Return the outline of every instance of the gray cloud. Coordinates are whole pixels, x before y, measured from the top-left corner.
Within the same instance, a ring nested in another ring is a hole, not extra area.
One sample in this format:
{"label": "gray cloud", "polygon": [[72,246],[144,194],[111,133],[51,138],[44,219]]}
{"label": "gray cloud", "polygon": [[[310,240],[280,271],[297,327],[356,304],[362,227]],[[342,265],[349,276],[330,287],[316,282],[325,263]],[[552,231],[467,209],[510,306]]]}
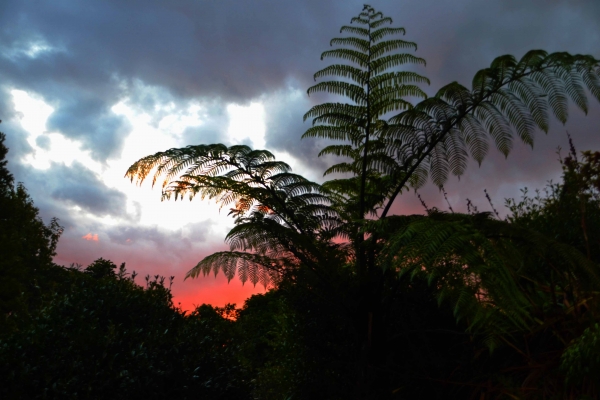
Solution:
{"label": "gray cloud", "polygon": [[36,145],[45,150],[50,150],[51,141],[49,137],[45,135],[41,135],[36,138]]}
{"label": "gray cloud", "polygon": [[[110,215],[134,223],[137,217],[126,214],[124,194],[105,186],[91,171],[77,164],[70,168],[56,165],[43,172],[21,163],[22,157],[33,152],[12,105],[9,89],[15,88],[37,93],[56,109],[47,126],[83,143],[98,162],[117,157],[130,128],[123,119],[110,112],[110,107],[125,97],[137,111],[148,113],[154,126],[169,112],[182,113],[192,100],[205,106],[204,124],[186,129],[178,138],[181,145],[227,141],[223,136],[228,124],[226,104],[264,100],[266,118],[266,148],[288,152],[299,159],[310,172],[322,171],[328,161],[315,158],[324,142],[299,138],[310,125],[302,122],[302,115],[314,104],[329,100],[328,96],[305,96],[314,72],[329,64],[318,57],[329,48],[329,40],[339,35],[339,28],[362,9],[362,1],[241,1],[237,0],[164,2],[160,0],[32,2],[5,0],[0,3],[0,129],[8,135],[10,168],[18,181],[24,181],[45,220],[56,215],[67,228],[58,249],[61,260],[88,263],[101,256],[157,268],[167,268],[180,276],[206,253],[219,247],[206,236],[207,227],[201,223],[174,235],[155,228],[120,225],[106,228],[68,207],[73,204],[96,216]],[[519,57],[532,48],[590,54],[600,58],[600,3],[596,0],[486,0],[460,0],[449,2],[424,0],[396,2],[375,1],[371,4],[393,18],[396,25],[407,28],[406,39],[418,42],[417,55],[426,58],[428,67],[418,70],[432,79],[426,91],[433,95],[441,86],[456,80],[468,86],[476,70],[487,67],[494,57],[508,53]],[[467,196],[483,208],[487,207],[482,188],[487,188],[499,208],[506,196],[518,196],[519,186],[541,187],[547,179],[561,176],[554,152],[557,145],[566,147],[565,129],[572,133],[579,149],[597,149],[600,123],[600,106],[593,102],[588,117],[573,109],[568,125],[553,124],[548,137],[538,133],[533,151],[518,143],[507,160],[493,149],[480,169],[473,163],[459,182],[453,178],[446,187],[456,210],[463,210]],[[411,193],[398,200],[398,212],[423,212]],[[424,198],[431,204],[445,209],[445,202],[434,186],[423,188]],[[100,242],[85,242],[80,236],[99,231]],[[48,140],[40,135],[37,144],[43,148]],[[168,103],[175,105],[173,111],[159,108]],[[289,95],[295,90],[301,92],[299,97]]]}
{"label": "gray cloud", "polygon": [[28,133],[24,131],[19,121],[20,114],[14,109],[14,105],[12,101],[11,96],[7,89],[0,87],[0,119],[2,122],[0,125],[0,131],[6,134],[6,140],[5,144],[9,149],[7,156],[10,170],[14,174],[17,181],[21,180],[19,168],[19,159],[24,155],[34,150],[26,140]]}
{"label": "gray cloud", "polygon": [[78,162],[73,162],[72,166],[67,166],[63,164],[52,163],[50,168],[46,170],[33,170],[28,172],[27,177],[28,186],[37,204],[37,199],[41,198],[42,202],[49,201],[48,196],[61,206],[78,206],[84,211],[100,217],[111,216],[129,219],[126,209],[126,196],[120,191],[107,187],[94,172]]}
{"label": "gray cloud", "polygon": [[[327,64],[319,61],[319,54],[328,48],[329,39],[361,9],[361,2],[279,1],[241,2],[237,1],[201,2],[188,0],[174,4],[157,1],[48,3],[4,2],[0,18],[1,30],[0,71],[4,83],[36,91],[58,108],[50,121],[50,127],[82,140],[98,160],[117,155],[127,130],[121,119],[110,114],[109,107],[125,95],[123,84],[129,88],[135,80],[160,88],[175,99],[208,98],[244,103],[286,86],[291,77],[302,91],[312,84],[312,74]],[[509,53],[519,56],[532,47],[586,53],[597,52],[599,8],[596,1],[489,1],[484,8],[476,0],[464,0],[447,4],[426,0],[410,3],[375,2],[374,6],[379,8],[409,30],[406,38],[419,44],[418,54],[430,61],[425,73],[432,78],[431,92],[453,79],[468,84],[475,71],[488,65],[494,56]],[[268,140],[276,146],[284,145],[295,130],[274,129]],[[50,46],[34,56],[26,55],[28,47],[35,43]],[[152,100],[137,98],[140,106],[152,111]]]}
{"label": "gray cloud", "polygon": [[170,248],[170,251],[176,252],[177,249],[186,248],[190,248],[195,244],[199,244],[208,240],[208,234],[213,224],[210,220],[186,224],[178,231],[174,232],[162,230],[158,226],[144,227],[125,225],[106,229],[107,235],[112,242],[117,244],[132,245],[136,243],[151,243],[162,248]]}
{"label": "gray cloud", "polygon": [[98,161],[103,161],[110,157],[118,156],[122,143],[130,128],[126,118],[114,114],[102,100],[94,97],[83,99],[78,96],[69,100],[61,99],[58,106],[47,121],[47,130],[52,131],[59,131],[67,137],[80,140],[83,144],[83,148],[90,151],[93,158]]}
{"label": "gray cloud", "polygon": [[316,58],[309,50],[311,42],[318,45],[320,33],[327,39],[339,24],[329,25],[332,15],[347,21],[348,16],[337,12],[340,4],[323,4],[319,2],[240,2],[236,1],[206,2],[186,1],[170,4],[158,1],[124,2],[110,2],[47,4],[31,4],[19,2],[8,2],[4,7],[2,22],[4,28],[3,41],[9,49],[19,48],[33,41],[43,40],[52,45],[66,49],[65,52],[49,52],[19,68],[33,73],[36,66],[54,67],[53,76],[76,81],[79,75],[88,78],[92,76],[106,78],[109,71],[125,77],[138,78],[149,84],[165,86],[182,96],[213,96],[241,100],[251,98],[280,84],[289,74],[301,71],[306,61],[298,63],[306,54],[311,61]]}
{"label": "gray cloud", "polygon": [[224,142],[223,135],[229,123],[229,117],[226,111],[226,105],[219,101],[215,101],[211,102],[206,102],[202,104],[206,110],[204,113],[203,121],[201,125],[196,127],[187,127],[181,135],[181,144],[189,145],[219,143]]}
{"label": "gray cloud", "polygon": [[265,136],[266,148],[281,151],[287,151],[299,161],[308,169],[315,169],[321,171],[325,169],[325,163],[317,156],[323,145],[323,141],[315,138],[300,139],[304,133],[312,125],[310,120],[303,122],[303,115],[312,107],[311,100],[306,95],[306,91],[289,87],[288,90],[282,90],[269,97],[264,101],[265,113],[265,124],[266,132]]}

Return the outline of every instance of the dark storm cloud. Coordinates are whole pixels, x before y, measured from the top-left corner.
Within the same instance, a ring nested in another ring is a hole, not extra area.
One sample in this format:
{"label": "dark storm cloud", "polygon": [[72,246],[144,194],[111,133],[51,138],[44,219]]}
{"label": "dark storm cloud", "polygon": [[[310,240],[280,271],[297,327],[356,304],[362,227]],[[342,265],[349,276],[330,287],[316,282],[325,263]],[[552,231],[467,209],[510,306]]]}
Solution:
{"label": "dark storm cloud", "polygon": [[[222,238],[207,238],[207,223],[186,226],[176,233],[163,231],[160,227],[132,226],[139,214],[127,216],[124,194],[105,186],[92,171],[77,163],[70,167],[55,165],[47,171],[37,171],[19,161],[33,150],[13,108],[9,90],[14,88],[36,93],[55,108],[47,127],[79,141],[99,162],[118,157],[130,127],[109,109],[125,97],[135,111],[148,113],[154,127],[166,114],[182,113],[192,99],[204,107],[203,125],[187,128],[177,139],[180,145],[223,142],[228,123],[227,104],[264,100],[266,120],[266,148],[288,152],[319,176],[327,161],[315,157],[324,144],[314,139],[299,140],[311,121],[302,122],[302,116],[312,105],[329,100],[327,96],[306,96],[306,89],[314,83],[312,75],[331,63],[319,59],[332,37],[339,36],[339,29],[361,10],[363,1],[230,0],[132,1],[61,1],[35,2],[4,0],[0,2],[0,108],[1,130],[8,134],[10,166],[17,180],[24,181],[46,221],[56,215],[67,228],[59,244],[58,257],[65,264],[75,261],[87,264],[100,256],[155,269],[150,274],[165,268],[181,277],[196,262],[222,244]],[[591,54],[600,59],[600,0],[459,0],[442,2],[438,0],[400,1],[374,1],[370,4],[393,18],[395,25],[407,28],[405,39],[419,43],[416,55],[426,58],[428,67],[417,69],[433,81],[426,91],[432,95],[442,86],[455,80],[469,87],[475,71],[488,66],[494,57],[509,53],[520,57],[529,49]],[[554,152],[557,145],[566,148],[566,129],[573,135],[578,149],[598,149],[600,130],[600,107],[594,99],[587,118],[574,109],[566,127],[554,122],[547,137],[538,133],[534,151],[517,142],[507,161],[491,146],[490,154],[480,169],[473,162],[460,182],[452,177],[446,188],[456,211],[465,211],[466,197],[488,210],[482,188],[488,188],[498,209],[506,196],[518,196],[519,187],[542,187],[545,180],[561,176]],[[109,215],[127,220],[132,225],[102,226],[91,217],[71,210],[73,204],[96,216]],[[399,199],[396,209],[400,212],[423,212],[416,198],[410,193]],[[429,205],[446,209],[444,199],[431,184],[421,191]],[[81,239],[89,233],[98,234],[99,242]],[[36,143],[44,148],[44,135]],[[175,105],[171,109],[162,107],[169,102]]]}
{"label": "dark storm cloud", "polygon": [[199,222],[186,224],[179,230],[175,232],[162,230],[158,226],[142,227],[126,225],[108,228],[107,233],[110,240],[115,243],[128,245],[142,242],[151,243],[157,246],[171,249],[171,251],[182,250],[185,248],[189,248],[194,244],[198,244],[207,241],[209,232],[213,224],[212,222],[207,220]]}
{"label": "dark storm cloud", "polygon": [[35,199],[49,195],[57,203],[70,206],[78,206],[86,212],[100,217],[109,216],[127,218],[126,205],[126,195],[117,190],[107,187],[94,172],[90,170],[80,163],[75,161],[70,167],[63,164],[52,163],[50,168],[46,170],[38,170],[30,171],[27,179],[31,184],[29,185],[32,195],[36,194]]}
{"label": "dark storm cloud", "polygon": [[53,78],[70,80],[78,78],[107,77],[114,73],[126,78],[138,78],[149,84],[164,86],[183,96],[214,96],[243,101],[279,85],[291,73],[304,72],[304,66],[313,62],[315,55],[309,50],[312,44],[323,46],[326,42],[318,39],[329,37],[336,28],[328,23],[336,13],[344,22],[350,17],[335,11],[342,4],[316,2],[287,2],[191,1],[168,3],[159,1],[30,3],[9,1],[5,4],[1,20],[5,47],[14,52],[29,42],[42,40],[65,51],[50,53],[30,62],[38,66],[38,72],[33,65],[20,68],[37,75],[48,74],[47,67],[53,66]]}
{"label": "dark storm cloud", "polygon": [[[110,113],[110,106],[126,95],[135,80],[158,87],[176,98],[217,98],[224,102],[245,103],[266,93],[285,87],[291,76],[303,91],[312,83],[312,74],[327,64],[319,61],[320,53],[329,48],[329,39],[361,9],[361,2],[276,1],[189,1],[170,3],[157,1],[32,3],[11,1],[3,2],[0,18],[3,57],[0,66],[3,82],[38,92],[57,109],[48,126],[63,131],[67,135],[81,139],[99,161],[117,155],[127,130],[122,120]],[[432,78],[431,92],[455,79],[467,85],[476,70],[485,67],[494,56],[506,53],[521,55],[531,47],[589,53],[595,51],[598,35],[595,24],[600,16],[596,1],[489,1],[484,8],[479,1],[465,0],[449,3],[427,0],[418,2],[374,2],[373,5],[393,17],[396,23],[409,29],[406,39],[419,43],[418,54],[430,61],[425,73]],[[274,132],[269,132],[269,142],[276,146],[286,145],[292,135],[304,128],[292,128],[294,117],[289,117],[289,130],[278,129],[283,124],[271,123]],[[30,57],[25,50],[33,44],[50,48]],[[311,153],[310,145],[302,143],[301,152]],[[152,111],[152,101],[139,103]]]}
{"label": "dark storm cloud", "polygon": [[49,127],[81,140],[99,161],[118,154],[126,128],[118,118],[109,115],[109,108],[119,100],[136,81],[162,88],[177,98],[216,98],[222,101],[244,103],[278,87],[291,75],[306,83],[318,60],[319,51],[327,45],[329,37],[337,31],[339,25],[351,18],[344,8],[360,9],[360,1],[353,8],[347,3],[298,2],[190,1],[171,3],[157,1],[32,3],[16,1],[4,1],[0,14],[0,76],[3,84],[38,93],[56,108]]}
{"label": "dark storm cloud", "polygon": [[92,97],[85,100],[78,96],[70,99],[61,99],[58,106],[48,119],[47,124],[48,131],[59,131],[67,137],[80,140],[85,150],[89,150],[93,158],[98,161],[102,161],[112,156],[118,156],[123,138],[125,138],[130,127],[125,117],[115,115],[103,100]]}
{"label": "dark storm cloud", "polygon": [[265,114],[265,147],[271,150],[286,151],[302,163],[304,168],[321,171],[326,168],[323,159],[316,157],[323,146],[323,141],[317,138],[301,138],[307,129],[311,127],[311,120],[303,122],[303,115],[309,110],[312,105],[304,90],[295,90],[291,87],[286,90],[282,90],[264,100]]}

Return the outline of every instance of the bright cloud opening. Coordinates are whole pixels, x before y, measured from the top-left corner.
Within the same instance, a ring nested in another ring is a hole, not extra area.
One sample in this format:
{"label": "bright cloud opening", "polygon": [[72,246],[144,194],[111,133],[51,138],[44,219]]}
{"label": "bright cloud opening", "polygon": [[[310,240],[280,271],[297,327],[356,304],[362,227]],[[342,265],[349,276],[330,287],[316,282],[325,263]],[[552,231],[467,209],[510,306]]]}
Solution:
{"label": "bright cloud opening", "polygon": [[251,142],[251,146],[255,149],[264,149],[265,145],[265,115],[264,106],[260,103],[252,103],[248,106],[242,106],[235,104],[231,104],[226,107],[230,118],[229,126],[227,132],[228,137],[233,143],[238,144],[244,143],[247,139]]}
{"label": "bright cloud opening", "polygon": [[[102,169],[99,163],[93,160],[88,151],[82,150],[81,145],[78,141],[72,140],[57,132],[48,132],[46,126],[47,120],[54,111],[54,108],[35,95],[24,91],[15,89],[11,91],[15,110],[20,113],[20,123],[24,130],[28,133],[27,142],[35,151],[25,156],[23,162],[30,165],[35,168],[44,170],[50,168],[52,162],[60,163],[70,166],[74,161],[78,161],[98,174]],[[38,139],[43,136],[48,139],[48,146],[40,147]]]}

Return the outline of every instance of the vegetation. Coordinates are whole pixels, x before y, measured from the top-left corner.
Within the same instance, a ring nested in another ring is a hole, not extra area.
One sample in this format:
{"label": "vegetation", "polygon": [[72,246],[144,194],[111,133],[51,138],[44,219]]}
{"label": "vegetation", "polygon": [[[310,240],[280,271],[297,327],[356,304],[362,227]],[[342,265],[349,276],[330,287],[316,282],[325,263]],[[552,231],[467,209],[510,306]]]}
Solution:
{"label": "vegetation", "polygon": [[[20,199],[3,164],[4,198],[30,206],[30,214],[6,214],[1,235],[13,235],[13,226],[31,224],[37,250],[14,248],[16,256],[0,272],[27,289],[7,295],[3,311],[7,326],[0,337],[0,356],[8,384],[1,388],[8,398],[79,397],[84,398],[133,397],[298,399],[475,398],[597,398],[600,379],[599,343],[600,239],[600,152],[583,152],[580,159],[573,145],[562,162],[564,179],[531,197],[525,189],[521,200],[507,199],[510,214],[503,220],[493,213],[449,213],[428,209],[426,215],[394,215],[395,198],[430,181],[441,188],[450,174],[463,175],[470,157],[481,164],[491,143],[506,156],[511,149],[514,135],[531,146],[535,129],[548,130],[550,113],[564,124],[568,116],[568,99],[585,112],[589,94],[600,101],[600,61],[588,56],[530,51],[521,59],[503,55],[475,75],[470,89],[454,81],[429,98],[419,86],[430,82],[419,73],[397,70],[405,64],[425,64],[424,60],[404,51],[417,45],[397,38],[405,30],[391,26],[392,20],[367,5],[322,56],[341,60],[315,73],[315,79],[334,77],[309,87],[308,93],[327,92],[345,100],[316,105],[304,115],[313,122],[303,137],[327,139],[321,154],[341,157],[324,175],[331,178],[320,185],[303,178],[268,151],[220,144],[191,146],[159,152],[135,162],[125,175],[139,183],[152,175],[154,184],[162,177],[162,198],[189,196],[214,199],[230,209],[236,224],[226,237],[231,249],[203,258],[186,276],[193,278],[213,272],[272,287],[267,294],[250,297],[242,308],[202,306],[189,315],[174,308],[163,278],[146,279],[146,288],[136,285],[125,269],[101,258],[85,269],[55,267],[50,261],[60,230],[58,224],[43,226],[25,192]],[[44,288],[25,285],[36,279],[44,281]],[[34,253],[43,268],[26,258]]]}
{"label": "vegetation", "polygon": [[[109,261],[99,259],[82,271],[71,268],[61,283],[61,288],[51,294],[43,306],[31,314],[30,319],[22,323],[17,332],[0,341],[0,355],[4,385],[0,390],[6,398],[128,399],[135,398],[163,399],[168,398],[190,399],[199,397],[211,399],[232,398],[247,399],[248,388],[234,359],[236,355],[228,346],[231,340],[231,327],[212,309],[200,308],[188,316],[173,307],[170,292],[159,278],[147,279],[145,289],[137,285],[127,275],[123,264],[117,274],[112,269],[117,267]],[[105,274],[98,274],[100,268],[104,269]]]}
{"label": "vegetation", "polygon": [[0,332],[6,328],[10,323],[6,316],[26,310],[28,306],[39,303],[41,294],[50,289],[53,283],[53,276],[61,272],[52,268],[52,259],[62,228],[54,218],[47,227],[41,220],[35,207],[24,186],[20,183],[15,186],[13,177],[6,167],[7,162],[5,158],[8,150],[4,145],[5,135],[0,132],[0,289],[0,309],[1,317],[4,323],[0,326]]}

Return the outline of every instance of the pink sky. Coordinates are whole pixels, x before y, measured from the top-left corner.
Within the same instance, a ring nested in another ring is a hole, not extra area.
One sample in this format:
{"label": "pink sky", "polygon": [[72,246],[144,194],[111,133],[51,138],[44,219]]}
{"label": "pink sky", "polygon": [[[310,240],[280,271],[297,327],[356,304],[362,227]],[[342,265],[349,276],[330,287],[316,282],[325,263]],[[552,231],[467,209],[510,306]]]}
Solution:
{"label": "pink sky", "polygon": [[[242,305],[244,298],[263,289],[234,280],[228,284],[223,276],[182,281],[187,271],[208,254],[226,249],[225,236],[234,223],[218,205],[198,199],[160,202],[160,188],[138,187],[123,177],[128,167],[139,158],[173,147],[211,143],[244,144],[273,151],[279,159],[290,163],[294,171],[314,181],[322,181],[322,171],[334,161],[316,157],[324,143],[300,137],[311,124],[301,118],[315,104],[334,100],[330,97],[305,94],[308,87],[314,84],[313,74],[328,65],[330,60],[320,60],[321,52],[330,49],[330,39],[340,36],[339,29],[363,8],[362,0],[253,2],[233,1],[144,2],[90,1],[34,2],[3,0],[0,15],[0,117],[7,140],[9,167],[17,181],[24,183],[46,223],[55,216],[66,229],[58,245],[56,262],[65,266],[75,262],[85,266],[102,256],[139,273],[138,284],[145,274],[175,276],[173,294],[186,310],[201,303]],[[407,28],[404,39],[418,43],[416,55],[427,60],[427,66],[417,70],[431,79],[431,85],[423,89],[430,95],[453,80],[469,87],[474,74],[498,56],[510,53],[519,58],[531,48],[599,56],[600,1],[487,0],[481,8],[481,0],[423,1],[377,2],[371,5],[393,18],[394,25]],[[490,210],[482,189],[487,189],[501,214],[505,214],[504,197],[518,197],[520,188],[541,189],[548,180],[561,177],[555,147],[567,148],[566,130],[571,133],[579,150],[599,149],[600,106],[591,98],[588,116],[573,108],[565,127],[553,121],[548,136],[538,132],[533,150],[516,141],[507,161],[492,146],[481,167],[472,162],[462,179],[451,178],[445,188],[455,211],[465,212],[467,197],[481,210]],[[405,193],[394,207],[399,214],[423,213],[423,209],[413,193]],[[445,201],[433,184],[420,190],[428,206],[448,209]]]}

